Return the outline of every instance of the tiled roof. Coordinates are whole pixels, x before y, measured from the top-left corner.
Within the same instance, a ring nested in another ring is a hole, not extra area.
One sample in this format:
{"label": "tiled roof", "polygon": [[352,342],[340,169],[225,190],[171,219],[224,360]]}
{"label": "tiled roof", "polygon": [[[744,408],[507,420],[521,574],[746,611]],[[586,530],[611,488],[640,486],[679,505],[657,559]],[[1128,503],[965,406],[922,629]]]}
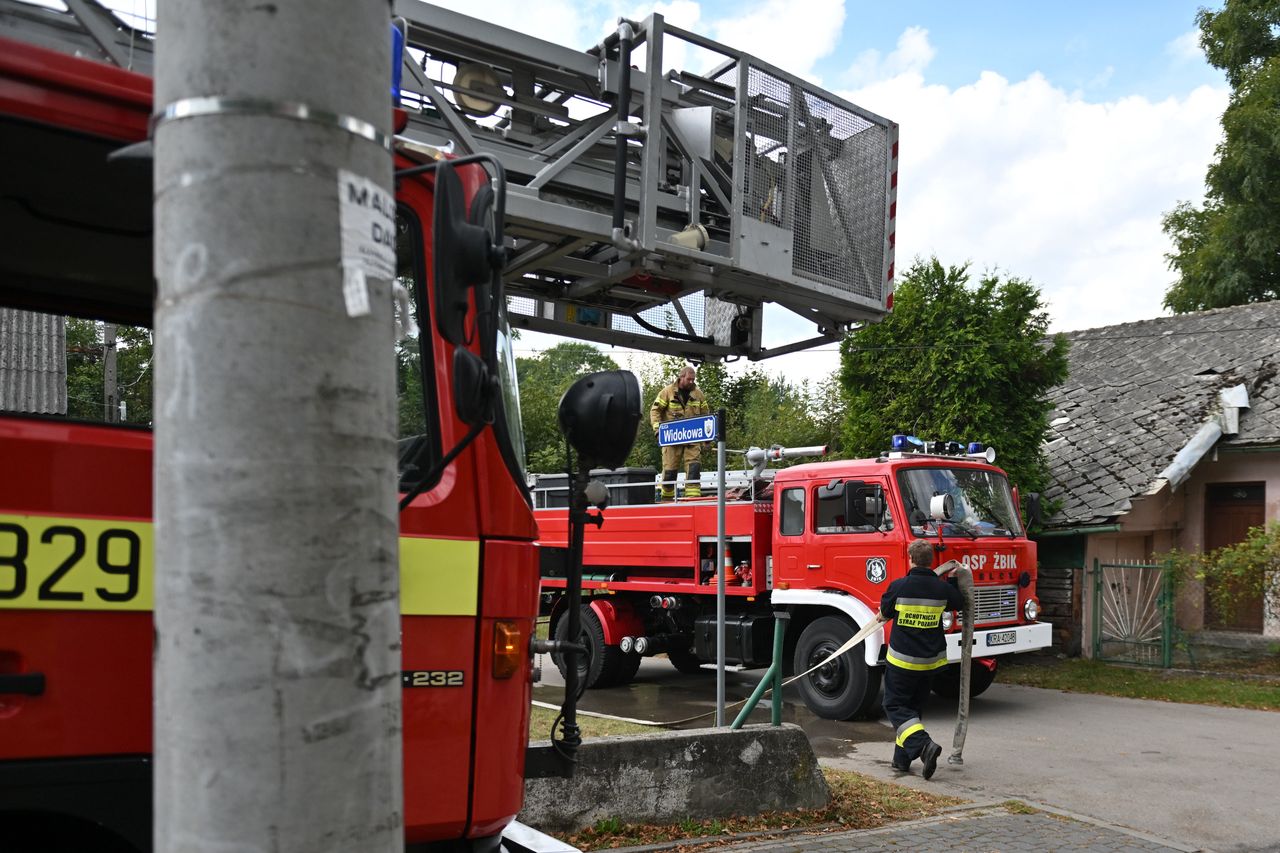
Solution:
{"label": "tiled roof", "polygon": [[1102,524],[1129,510],[1130,499],[1148,492],[1158,475],[1217,408],[1219,390],[1242,383],[1247,387],[1251,407],[1240,412],[1240,434],[1221,439],[1229,445],[1280,445],[1280,300],[1064,333],[1071,343],[1069,379],[1049,394],[1054,407],[1046,450],[1054,480],[1045,500],[1062,502],[1058,512],[1047,521],[1050,527]]}

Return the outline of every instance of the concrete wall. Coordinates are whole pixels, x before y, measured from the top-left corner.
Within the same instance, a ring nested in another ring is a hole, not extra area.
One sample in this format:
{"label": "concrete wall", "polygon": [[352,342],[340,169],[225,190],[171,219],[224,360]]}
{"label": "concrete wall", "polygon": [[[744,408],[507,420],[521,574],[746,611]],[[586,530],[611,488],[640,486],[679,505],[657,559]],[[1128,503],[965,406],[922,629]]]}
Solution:
{"label": "concrete wall", "polygon": [[[648,735],[607,737],[585,741],[578,752],[574,775],[570,778],[554,777],[526,780],[525,804],[518,820],[546,833],[569,832],[591,826],[603,819],[612,818],[631,823],[675,822],[687,818],[703,819],[756,814],[766,811],[825,807],[831,796],[807,737],[798,726],[787,724],[779,727],[753,725],[734,732],[726,728],[663,732]],[[532,744],[533,749],[546,746],[545,742]]]}

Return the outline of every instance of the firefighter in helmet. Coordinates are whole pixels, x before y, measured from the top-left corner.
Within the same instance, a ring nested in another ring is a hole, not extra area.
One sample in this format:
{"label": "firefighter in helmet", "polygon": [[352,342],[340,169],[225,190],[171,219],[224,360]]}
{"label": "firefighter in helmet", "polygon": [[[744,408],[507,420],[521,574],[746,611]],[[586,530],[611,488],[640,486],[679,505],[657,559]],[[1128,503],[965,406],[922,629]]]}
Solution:
{"label": "firefighter in helmet", "polygon": [[934,559],[934,545],[926,539],[915,539],[907,546],[911,567],[906,576],[891,583],[882,597],[880,610],[883,620],[893,619],[884,675],[884,710],[896,732],[893,769],[908,773],[912,761],[919,757],[923,763],[922,775],[928,780],[934,774],[942,747],[930,738],[921,720],[921,708],[930,693],[934,671],[947,664],[946,641],[940,618],[945,610],[963,610],[964,600],[954,580],[946,581],[936,576],[931,567]]}
{"label": "firefighter in helmet", "polygon": [[[696,373],[694,367],[686,365],[678,373],[675,382],[666,386],[659,392],[650,409],[651,426],[656,435],[662,423],[669,421],[709,414],[710,409],[703,393],[695,384]],[[663,476],[661,490],[661,500],[666,501],[674,500],[676,479],[680,470],[686,470],[685,497],[701,497],[700,483],[701,469],[700,463],[701,443],[662,446]]]}

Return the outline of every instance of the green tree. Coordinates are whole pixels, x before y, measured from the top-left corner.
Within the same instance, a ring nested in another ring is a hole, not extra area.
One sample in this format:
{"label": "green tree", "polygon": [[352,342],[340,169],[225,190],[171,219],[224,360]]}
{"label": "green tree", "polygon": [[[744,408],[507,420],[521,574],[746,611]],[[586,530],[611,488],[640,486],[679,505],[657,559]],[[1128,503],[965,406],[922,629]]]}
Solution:
{"label": "green tree", "polygon": [[[805,380],[793,386],[784,378],[773,376],[759,366],[752,366],[739,373],[732,373],[723,362],[709,362],[698,367],[697,384],[706,396],[712,411],[725,410],[725,436],[727,449],[743,450],[752,446],[767,447],[777,443],[786,446],[832,445],[839,439],[839,401],[823,397],[824,389],[836,387],[833,377],[816,387]],[[659,357],[642,364],[636,371],[641,383],[645,412],[643,426],[627,465],[660,469],[660,452],[648,423],[648,409],[660,390],[672,381],[685,362],[676,357]],[[715,464],[714,453],[703,453],[704,470],[712,470]],[[732,455],[725,462],[729,469],[742,467],[741,457]]]}
{"label": "green tree", "polygon": [[[68,317],[66,322],[68,417],[99,422],[106,420],[105,387],[105,337],[103,323]],[[116,397],[123,405],[122,423],[150,424],[152,416],[153,341],[151,331],[143,327],[117,326],[116,351]]]}
{"label": "green tree", "polygon": [[1061,336],[1047,337],[1048,318],[1038,289],[1026,280],[986,275],[972,285],[967,266],[946,268],[936,258],[916,262],[897,283],[893,311],[883,321],[855,332],[842,342],[840,379],[846,402],[843,436],[845,452],[854,457],[873,456],[886,449],[893,433],[909,433],[928,439],[981,441],[998,449],[998,463],[1025,494],[1043,491],[1048,484],[1047,463],[1042,451],[1050,405],[1045,394],[1067,377],[1067,341]]}
{"label": "green tree", "polygon": [[396,347],[399,437],[404,438],[420,435],[426,432],[426,402],[423,395],[420,340],[419,336],[407,336],[397,342]]}
{"label": "green tree", "polygon": [[1174,242],[1174,251],[1166,257],[1179,278],[1166,292],[1163,305],[1178,313],[1280,298],[1280,0],[1227,0],[1221,11],[1199,10],[1200,42],[1210,63],[1224,71],[1233,92],[1222,117],[1223,137],[1206,175],[1206,194],[1202,208],[1183,201],[1164,217],[1163,226]]}
{"label": "green tree", "polygon": [[517,359],[517,372],[521,397],[521,413],[528,458],[528,471],[542,473],[553,473],[565,470],[565,447],[558,420],[558,407],[561,397],[571,384],[583,375],[591,372],[618,369],[616,361],[590,344],[575,342],[562,342],[533,357]]}

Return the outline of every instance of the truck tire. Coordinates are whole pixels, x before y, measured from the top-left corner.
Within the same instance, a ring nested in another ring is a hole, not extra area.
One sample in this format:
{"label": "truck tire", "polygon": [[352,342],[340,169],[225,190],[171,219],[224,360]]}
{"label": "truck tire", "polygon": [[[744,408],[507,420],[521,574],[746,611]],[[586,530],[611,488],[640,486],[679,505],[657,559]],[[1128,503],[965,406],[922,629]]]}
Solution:
{"label": "truck tire", "polygon": [[619,649],[614,670],[607,679],[608,684],[615,686],[623,686],[631,683],[640,667],[642,656],[637,654],[624,654]]}
{"label": "truck tire", "polygon": [[[958,698],[960,686],[960,664],[956,663],[940,668],[934,676],[932,687],[934,693],[945,698]],[[971,664],[970,698],[975,698],[987,690],[995,680],[996,671],[974,660]]]}
{"label": "truck tire", "polygon": [[[623,671],[619,667],[626,664],[621,658],[636,657],[632,655],[624,655],[618,647],[606,645],[603,628],[594,610],[588,604],[580,606],[580,630],[579,641],[587,650],[587,655],[576,658],[580,684],[583,690],[613,685]],[[566,639],[568,624],[567,615],[562,615],[556,624],[555,637],[560,640]],[[552,658],[562,676],[566,676],[567,671],[564,656],[553,652]],[[628,677],[634,676],[634,668]]]}
{"label": "truck tire", "polygon": [[[880,685],[881,669],[867,666],[862,650],[858,647],[842,655],[834,661],[799,680],[798,685],[805,704],[814,714],[825,719],[846,720],[868,716],[876,709]],[[856,629],[847,619],[835,616],[824,616],[815,620],[806,627],[797,642],[793,659],[794,671],[799,674],[820,662],[854,636]]]}
{"label": "truck tire", "polygon": [[667,652],[668,659],[677,671],[691,675],[708,673],[711,671],[702,669],[702,662],[692,649],[682,649],[670,648]]}

